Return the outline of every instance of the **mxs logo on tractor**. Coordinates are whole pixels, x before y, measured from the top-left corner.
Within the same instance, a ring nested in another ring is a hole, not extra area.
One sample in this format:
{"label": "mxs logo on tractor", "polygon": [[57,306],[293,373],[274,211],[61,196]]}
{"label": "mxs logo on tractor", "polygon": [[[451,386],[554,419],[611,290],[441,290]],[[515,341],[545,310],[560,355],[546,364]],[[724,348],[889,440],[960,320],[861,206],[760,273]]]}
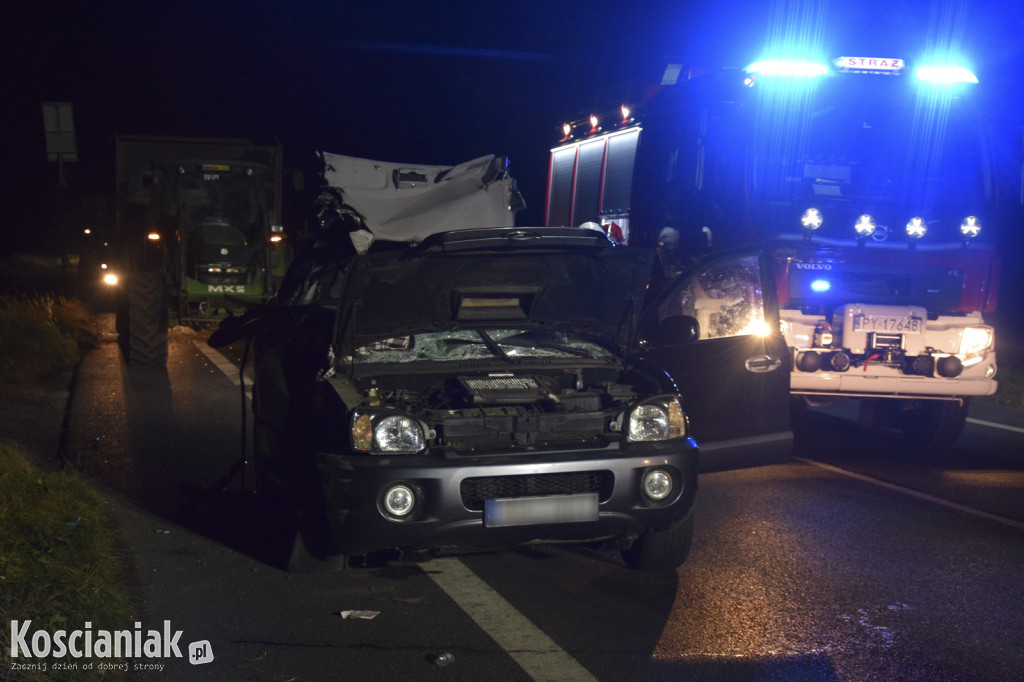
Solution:
{"label": "mxs logo on tractor", "polygon": [[245,285],[208,285],[208,291],[211,293],[230,293],[245,294]]}

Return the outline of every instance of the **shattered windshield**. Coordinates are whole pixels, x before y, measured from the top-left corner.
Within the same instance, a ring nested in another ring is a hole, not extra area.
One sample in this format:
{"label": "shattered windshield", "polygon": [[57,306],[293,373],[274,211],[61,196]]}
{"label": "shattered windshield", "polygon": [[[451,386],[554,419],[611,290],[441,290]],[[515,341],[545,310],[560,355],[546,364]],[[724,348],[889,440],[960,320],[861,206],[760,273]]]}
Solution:
{"label": "shattered windshield", "polygon": [[602,345],[579,335],[537,330],[503,329],[499,330],[465,330],[423,333],[387,339],[355,349],[352,360],[355,364],[382,364],[430,361],[455,361],[479,359],[497,359],[508,361],[529,358],[586,358],[595,360],[612,361],[616,359],[615,353]]}

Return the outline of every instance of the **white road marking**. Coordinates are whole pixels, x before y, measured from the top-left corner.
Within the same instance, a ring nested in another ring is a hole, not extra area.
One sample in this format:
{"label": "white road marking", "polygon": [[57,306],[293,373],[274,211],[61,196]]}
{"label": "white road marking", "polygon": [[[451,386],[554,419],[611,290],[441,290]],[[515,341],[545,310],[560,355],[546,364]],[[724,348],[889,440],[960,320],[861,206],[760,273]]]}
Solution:
{"label": "white road marking", "polygon": [[965,421],[980,425],[1009,431],[1019,433],[1024,433],[1024,428],[1002,424],[978,419],[968,417]]}
{"label": "white road marking", "polygon": [[[195,343],[195,345],[217,369],[224,373],[233,384],[237,386],[241,386],[241,380],[239,368],[226,357],[204,343]],[[251,388],[251,384],[246,386],[245,392],[248,399],[252,400]]]}
{"label": "white road marking", "polygon": [[589,672],[457,558],[444,557],[434,559],[422,566],[424,570],[442,590],[446,593],[536,681],[561,682],[565,680],[582,681],[597,681]]}
{"label": "white road marking", "polygon": [[204,343],[196,343],[195,345],[200,351],[237,386],[241,384],[239,368],[224,356]]}
{"label": "white road marking", "polygon": [[1024,523],[1011,519],[979,510],[957,503],[857,473],[817,461],[794,456],[794,460],[817,467],[897,492],[956,510],[1018,529],[1024,531]]}

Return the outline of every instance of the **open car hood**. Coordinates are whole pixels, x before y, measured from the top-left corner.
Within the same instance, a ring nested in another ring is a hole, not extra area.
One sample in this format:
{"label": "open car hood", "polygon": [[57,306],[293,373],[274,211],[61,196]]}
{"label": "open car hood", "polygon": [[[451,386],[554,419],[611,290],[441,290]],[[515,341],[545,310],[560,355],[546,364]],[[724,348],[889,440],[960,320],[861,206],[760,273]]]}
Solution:
{"label": "open car hood", "polygon": [[508,171],[505,157],[485,156],[454,166],[422,165],[385,162],[327,153],[323,153],[325,182],[340,193],[345,203],[359,214],[372,237],[352,238],[358,250],[364,253],[372,240],[418,242],[435,233],[466,228],[512,226],[516,212],[525,206]]}
{"label": "open car hood", "polygon": [[576,228],[503,228],[460,231],[438,234],[419,245],[373,252],[357,258],[351,266],[340,311],[340,339],[343,352],[387,338],[422,332],[452,331],[462,329],[535,329],[577,333],[600,338],[622,351],[628,347],[645,294],[654,252],[645,249],[616,247],[600,232]]}

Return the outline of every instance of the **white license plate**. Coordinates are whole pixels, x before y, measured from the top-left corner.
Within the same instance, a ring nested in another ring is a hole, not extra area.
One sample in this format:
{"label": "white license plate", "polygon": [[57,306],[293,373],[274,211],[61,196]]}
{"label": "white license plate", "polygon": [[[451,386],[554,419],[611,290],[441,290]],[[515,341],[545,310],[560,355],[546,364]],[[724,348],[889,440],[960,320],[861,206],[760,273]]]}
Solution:
{"label": "white license plate", "polygon": [[485,501],[485,511],[484,522],[487,527],[513,526],[552,523],[563,523],[597,521],[598,517],[598,493],[587,493],[585,494],[499,499],[489,499]]}
{"label": "white license plate", "polygon": [[876,315],[863,314],[853,316],[853,331],[913,334],[921,334],[924,330],[924,319],[917,317],[911,317]]}

